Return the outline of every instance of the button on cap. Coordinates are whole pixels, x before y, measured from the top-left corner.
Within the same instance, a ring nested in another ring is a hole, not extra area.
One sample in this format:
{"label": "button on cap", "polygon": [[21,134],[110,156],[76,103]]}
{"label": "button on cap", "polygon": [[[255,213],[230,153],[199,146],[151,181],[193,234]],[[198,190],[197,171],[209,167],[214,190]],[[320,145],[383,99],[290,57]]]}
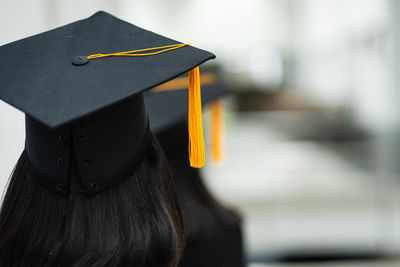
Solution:
{"label": "button on cap", "polygon": [[78,66],[87,64],[89,61],[89,59],[85,56],[77,56],[73,58],[72,63],[74,65]]}

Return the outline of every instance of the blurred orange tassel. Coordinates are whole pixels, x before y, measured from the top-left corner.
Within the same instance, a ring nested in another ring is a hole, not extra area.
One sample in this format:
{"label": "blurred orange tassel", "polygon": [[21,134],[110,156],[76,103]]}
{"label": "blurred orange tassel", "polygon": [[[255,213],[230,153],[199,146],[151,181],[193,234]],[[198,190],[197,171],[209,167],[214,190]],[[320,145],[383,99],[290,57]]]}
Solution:
{"label": "blurred orange tassel", "polygon": [[214,161],[215,162],[219,162],[222,158],[222,139],[221,141],[222,135],[222,111],[223,107],[222,105],[222,101],[215,101],[211,104],[210,108],[211,110],[211,147],[212,157]]}

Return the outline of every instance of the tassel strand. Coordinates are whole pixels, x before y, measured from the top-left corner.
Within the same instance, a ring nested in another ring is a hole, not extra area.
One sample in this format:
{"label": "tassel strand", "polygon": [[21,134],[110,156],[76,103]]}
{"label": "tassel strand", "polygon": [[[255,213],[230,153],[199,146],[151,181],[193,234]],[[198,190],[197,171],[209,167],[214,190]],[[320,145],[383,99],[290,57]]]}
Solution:
{"label": "tassel strand", "polygon": [[221,161],[222,157],[222,126],[223,128],[222,121],[222,109],[223,109],[222,105],[222,101],[214,101],[211,105],[210,107],[211,111],[211,149],[212,157],[214,162],[218,162]]}
{"label": "tassel strand", "polygon": [[196,168],[202,168],[205,164],[205,151],[203,131],[202,118],[201,96],[200,81],[199,66],[189,71],[188,109],[188,122],[189,144],[189,156],[190,166]]}

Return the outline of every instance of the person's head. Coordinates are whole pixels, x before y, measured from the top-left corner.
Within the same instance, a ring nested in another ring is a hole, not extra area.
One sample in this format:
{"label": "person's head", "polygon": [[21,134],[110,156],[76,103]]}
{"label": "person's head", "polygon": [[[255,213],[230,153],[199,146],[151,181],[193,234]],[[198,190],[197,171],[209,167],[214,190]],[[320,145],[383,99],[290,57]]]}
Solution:
{"label": "person's head", "polygon": [[[0,46],[0,67],[1,99],[26,113],[26,131],[25,150],[14,171],[0,212],[0,261],[3,266],[161,266],[176,265],[183,245],[182,239],[183,231],[172,179],[161,151],[151,132],[144,100],[145,92],[187,71],[192,78],[189,87],[194,101],[189,107],[197,112],[188,112],[198,130],[201,126],[199,65],[216,56],[211,53],[141,28],[101,11],[90,17],[26,38]],[[193,134],[198,144],[202,144],[201,132],[194,130]],[[202,149],[192,149],[193,154],[201,154]]]}
{"label": "person's head", "polygon": [[16,166],[8,186],[0,214],[0,266],[175,266],[179,260],[183,246],[183,235],[182,220],[173,181],[163,154],[148,125],[143,96],[140,95],[123,102],[56,129],[49,128],[32,118],[26,116],[26,148]]}

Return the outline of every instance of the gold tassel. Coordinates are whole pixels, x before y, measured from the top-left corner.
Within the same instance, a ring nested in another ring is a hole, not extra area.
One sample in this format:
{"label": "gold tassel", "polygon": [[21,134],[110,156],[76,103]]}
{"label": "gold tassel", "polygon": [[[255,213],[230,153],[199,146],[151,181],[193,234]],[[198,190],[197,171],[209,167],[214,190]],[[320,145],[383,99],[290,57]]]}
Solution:
{"label": "gold tassel", "polygon": [[222,135],[222,101],[215,101],[211,104],[210,108],[211,110],[211,150],[214,163],[215,162],[219,162],[222,158],[222,139],[221,141]]}
{"label": "gold tassel", "polygon": [[200,81],[199,66],[189,71],[188,110],[188,121],[189,143],[189,154],[190,166],[196,168],[202,168],[205,164],[205,151],[203,131],[202,118],[201,96]]}

